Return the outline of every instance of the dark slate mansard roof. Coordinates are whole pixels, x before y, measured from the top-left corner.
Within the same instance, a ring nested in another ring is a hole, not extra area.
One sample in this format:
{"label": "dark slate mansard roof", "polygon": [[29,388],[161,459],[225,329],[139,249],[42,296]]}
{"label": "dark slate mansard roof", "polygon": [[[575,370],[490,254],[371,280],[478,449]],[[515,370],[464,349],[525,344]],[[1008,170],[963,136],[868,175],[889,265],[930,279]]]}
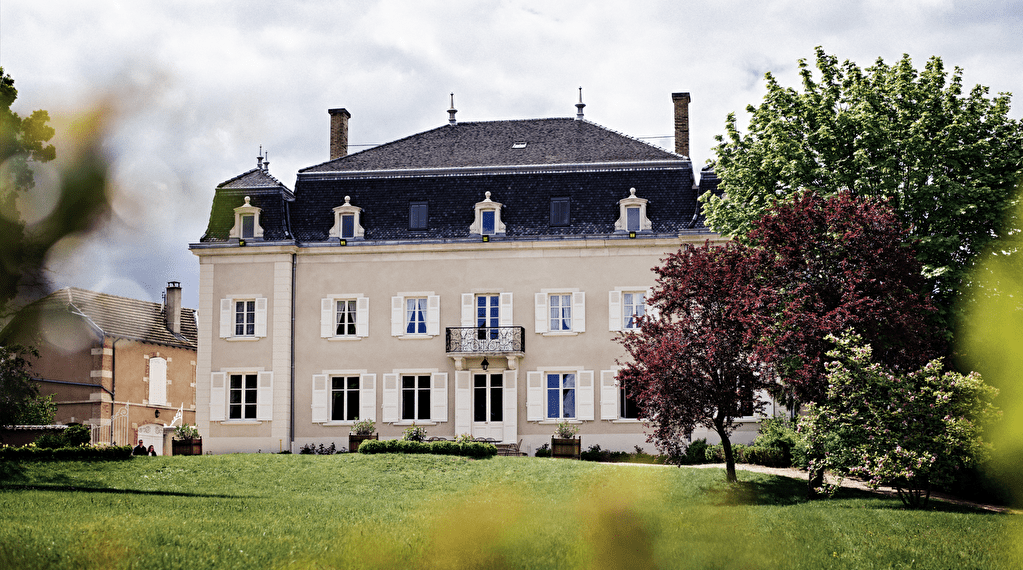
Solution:
{"label": "dark slate mansard roof", "polygon": [[256,168],[217,185],[207,229],[200,242],[218,242],[227,241],[231,229],[234,225],[234,209],[244,204],[244,197],[249,196],[251,205],[260,208],[260,225],[264,230],[263,240],[268,241],[290,240],[292,235],[289,225],[288,205],[295,197],[283,184],[262,168]]}
{"label": "dark slate mansard roof", "polygon": [[[490,191],[492,200],[502,204],[501,219],[506,226],[508,239],[527,239],[611,235],[619,215],[619,200],[629,197],[629,188],[636,188],[637,197],[649,200],[647,210],[655,235],[674,235],[687,230],[704,231],[696,198],[699,193],[716,190],[716,178],[704,171],[698,190],[694,189],[694,172],[689,159],[586,121],[564,118],[505,121],[467,122],[447,125],[301,170],[293,196],[280,184],[276,191],[288,216],[281,220],[260,212],[266,242],[290,234],[299,242],[325,242],[334,223],[333,209],[350,196],[352,205],[363,208],[360,218],[367,241],[394,241],[434,239],[470,239],[469,226],[474,222],[474,207]],[[218,186],[209,228],[202,241],[222,241],[233,225],[233,208],[242,204],[244,195],[252,195],[252,204],[261,207],[253,193],[229,193],[237,178]],[[570,225],[563,227],[550,227],[550,198],[567,197],[570,201]],[[409,203],[428,202],[428,229],[414,231],[409,229]]]}

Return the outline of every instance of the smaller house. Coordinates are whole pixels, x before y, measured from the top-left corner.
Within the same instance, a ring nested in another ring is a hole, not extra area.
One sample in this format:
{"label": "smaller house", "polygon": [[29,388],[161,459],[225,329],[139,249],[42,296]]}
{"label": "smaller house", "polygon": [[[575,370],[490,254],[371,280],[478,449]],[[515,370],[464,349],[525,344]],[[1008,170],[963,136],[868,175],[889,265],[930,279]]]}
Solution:
{"label": "smaller house", "polygon": [[0,342],[34,347],[39,353],[39,358],[30,358],[32,375],[42,395],[53,394],[57,407],[55,422],[59,424],[78,423],[91,426],[93,443],[132,444],[142,439],[146,446],[153,445],[159,454],[170,454],[169,438],[171,426],[195,422],[195,384],[197,331],[195,310],[181,308],[181,289],[178,282],[169,282],[163,304],[100,293],[72,287],[61,289],[26,307],[0,333]]}

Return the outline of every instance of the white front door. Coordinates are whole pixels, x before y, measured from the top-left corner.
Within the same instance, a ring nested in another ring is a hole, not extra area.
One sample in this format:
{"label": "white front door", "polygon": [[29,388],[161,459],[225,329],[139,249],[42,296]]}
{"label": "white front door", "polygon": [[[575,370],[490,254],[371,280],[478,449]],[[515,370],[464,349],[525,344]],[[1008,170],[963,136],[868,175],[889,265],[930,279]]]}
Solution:
{"label": "white front door", "polygon": [[473,375],[472,392],[472,435],[479,438],[486,437],[500,441],[504,440],[505,384],[503,372],[474,371]]}

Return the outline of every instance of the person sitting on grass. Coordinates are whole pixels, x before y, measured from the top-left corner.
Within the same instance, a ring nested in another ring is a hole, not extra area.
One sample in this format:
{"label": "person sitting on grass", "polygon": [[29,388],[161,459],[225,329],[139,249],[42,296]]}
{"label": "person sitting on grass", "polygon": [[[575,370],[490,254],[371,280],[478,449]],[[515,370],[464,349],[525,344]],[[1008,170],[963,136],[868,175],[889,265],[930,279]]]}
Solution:
{"label": "person sitting on grass", "polygon": [[144,456],[148,455],[147,449],[143,443],[143,440],[138,440],[138,445],[133,448],[132,455],[135,456]]}

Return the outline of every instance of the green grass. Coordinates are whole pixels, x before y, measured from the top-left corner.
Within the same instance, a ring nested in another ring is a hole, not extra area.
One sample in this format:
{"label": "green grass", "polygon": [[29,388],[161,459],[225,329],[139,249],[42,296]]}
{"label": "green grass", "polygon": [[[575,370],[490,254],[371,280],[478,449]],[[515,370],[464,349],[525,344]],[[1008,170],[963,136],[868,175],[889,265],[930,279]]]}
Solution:
{"label": "green grass", "polygon": [[246,455],[135,459],[125,462],[74,462],[0,463],[0,568],[587,568],[1021,568],[1020,552],[1004,547],[1023,530],[1018,516],[987,513],[937,502],[927,511],[906,511],[897,500],[848,491],[831,500],[806,502],[803,481],[741,471],[739,485],[725,486],[721,470],[597,464],[577,461],[500,457],[479,461],[445,456],[361,455],[326,456]]}

